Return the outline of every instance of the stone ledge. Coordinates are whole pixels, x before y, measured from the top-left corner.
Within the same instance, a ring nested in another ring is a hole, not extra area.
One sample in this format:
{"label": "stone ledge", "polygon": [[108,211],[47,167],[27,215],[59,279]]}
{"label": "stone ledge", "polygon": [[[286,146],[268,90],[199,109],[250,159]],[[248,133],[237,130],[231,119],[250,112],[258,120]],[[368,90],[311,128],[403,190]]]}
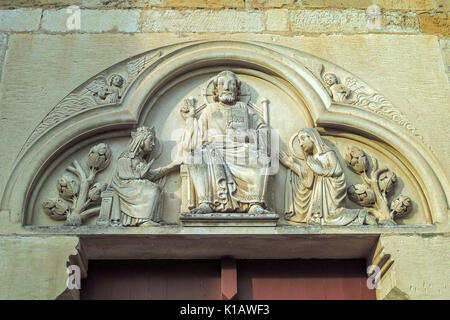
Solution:
{"label": "stone ledge", "polygon": [[237,213],[220,213],[198,214],[191,214],[187,213],[182,215],[181,213],[180,220],[183,226],[190,227],[230,227],[234,226],[239,227],[243,226],[246,227],[275,227],[280,216],[274,213],[268,214],[259,214]]}

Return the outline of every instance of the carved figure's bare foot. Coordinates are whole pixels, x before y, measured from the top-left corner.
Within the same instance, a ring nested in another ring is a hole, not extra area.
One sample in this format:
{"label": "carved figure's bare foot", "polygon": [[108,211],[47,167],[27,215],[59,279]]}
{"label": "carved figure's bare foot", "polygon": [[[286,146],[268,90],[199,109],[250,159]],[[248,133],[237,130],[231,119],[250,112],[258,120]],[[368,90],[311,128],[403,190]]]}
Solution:
{"label": "carved figure's bare foot", "polygon": [[207,214],[212,212],[212,210],[211,208],[208,204],[204,203],[203,203],[198,206],[198,207],[191,210],[190,213],[191,214]]}
{"label": "carved figure's bare foot", "polygon": [[141,227],[154,226],[159,226],[160,224],[151,220],[150,220],[148,221],[147,221],[143,223],[138,225],[139,227],[143,226]]}
{"label": "carved figure's bare foot", "polygon": [[249,209],[248,213],[251,214],[269,214],[270,212],[262,207],[262,206],[258,204],[253,204]]}

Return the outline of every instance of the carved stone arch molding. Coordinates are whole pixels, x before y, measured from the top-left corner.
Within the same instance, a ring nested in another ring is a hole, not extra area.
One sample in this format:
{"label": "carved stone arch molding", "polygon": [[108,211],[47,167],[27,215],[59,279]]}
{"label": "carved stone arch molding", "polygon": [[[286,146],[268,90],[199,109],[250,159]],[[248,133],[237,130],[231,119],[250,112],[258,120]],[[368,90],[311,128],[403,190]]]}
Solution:
{"label": "carved stone arch molding", "polygon": [[[344,160],[344,151],[339,147],[351,145],[363,149],[373,158],[381,157],[380,162],[395,166],[402,181],[402,189],[408,184],[414,194],[413,207],[420,218],[404,224],[447,224],[448,214],[448,183],[433,153],[425,143],[417,129],[388,100],[362,80],[329,62],[300,51],[277,45],[259,42],[217,41],[177,43],[176,44],[155,49],[130,58],[117,64],[88,80],[63,99],[42,121],[29,137],[17,159],[2,199],[1,209],[9,212],[11,223],[33,224],[40,188],[53,183],[53,189],[57,181],[48,182],[50,172],[70,163],[69,159],[78,152],[80,160],[90,147],[103,141],[120,140],[122,147],[130,136],[130,131],[141,125],[154,124],[158,132],[158,123],[151,123],[151,118],[159,111],[154,108],[174,108],[174,106],[160,106],[167,96],[176,96],[176,90],[189,87],[196,83],[205,86],[212,75],[224,70],[231,70],[244,80],[250,83],[248,90],[253,90],[252,85],[262,82],[284,94],[280,101],[291,101],[304,121],[292,134],[304,127],[316,127],[323,137],[336,148]],[[266,92],[258,92],[253,98],[252,104],[260,104]],[[272,103],[271,108],[278,108],[284,113],[283,107]],[[276,117],[277,113],[272,109],[269,117]],[[118,157],[118,150],[113,150],[113,159]],[[355,182],[358,178],[357,174],[351,173]],[[175,192],[167,197],[177,198]],[[195,99],[203,99],[200,93]],[[163,116],[159,114],[158,119],[163,120]],[[346,176],[351,172],[346,168]]]}

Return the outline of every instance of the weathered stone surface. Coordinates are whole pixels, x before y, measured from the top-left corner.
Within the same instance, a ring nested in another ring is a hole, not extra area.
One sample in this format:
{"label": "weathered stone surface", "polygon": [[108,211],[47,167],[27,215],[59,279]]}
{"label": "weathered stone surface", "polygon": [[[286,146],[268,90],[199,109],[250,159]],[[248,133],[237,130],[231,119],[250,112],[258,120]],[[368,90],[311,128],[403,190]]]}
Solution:
{"label": "weathered stone surface", "polygon": [[290,12],[291,27],[293,32],[318,33],[355,33],[378,32],[397,33],[395,32],[406,33],[417,33],[419,30],[418,20],[416,14],[412,13],[386,12],[382,14],[380,23],[373,28],[368,22],[368,16],[365,11],[361,10],[294,10]]}
{"label": "weathered stone surface", "polygon": [[440,236],[430,236],[412,235],[410,236],[382,235],[379,241],[385,253],[390,255],[390,259],[394,261],[392,266],[381,280],[377,292],[377,298],[393,300],[400,299],[450,299],[450,241],[448,235]]}
{"label": "weathered stone surface", "polygon": [[72,29],[68,23],[68,19],[75,13],[69,12],[65,9],[58,10],[44,10],[43,19],[41,27],[43,31],[52,32],[90,32],[94,33],[107,32],[136,32],[138,29],[138,22],[140,14],[140,10],[90,10],[88,9],[80,11],[80,30]]}
{"label": "weathered stone surface", "polygon": [[167,10],[160,11],[158,10],[149,10],[143,14],[142,21],[142,31],[147,32],[239,32],[260,32],[264,31],[263,13],[255,11],[253,12],[229,10],[216,11],[204,10],[187,10],[183,11]]}
{"label": "weathered stone surface", "polygon": [[6,52],[7,48],[7,35],[5,34],[0,34],[0,81],[1,83],[3,65]]}
{"label": "weathered stone surface", "polygon": [[301,8],[301,4],[299,1],[291,0],[246,0],[244,5],[248,8],[274,8],[289,7],[293,7],[294,5],[299,8],[300,6]]}
{"label": "weathered stone surface", "polygon": [[436,8],[435,8],[437,12],[445,12],[449,13],[450,11],[450,1],[446,0],[434,0]]}
{"label": "weathered stone surface", "polygon": [[34,31],[38,29],[41,17],[42,9],[15,9],[13,10],[0,10],[0,31],[23,32]]}
{"label": "weathered stone surface", "polygon": [[[418,10],[433,10],[434,8],[433,0],[379,0],[375,2],[379,6],[384,9],[391,10],[409,10],[413,11]],[[356,1],[352,0],[342,0],[338,1],[332,0],[303,0],[302,3],[304,7],[319,8],[355,8],[364,9],[374,4],[375,1],[371,0],[360,0]]]}
{"label": "weathered stone surface", "polygon": [[450,19],[448,14],[446,13],[432,14],[428,13],[424,13],[419,15],[420,23],[420,32],[427,34],[438,34],[442,36],[450,36]]}
{"label": "weathered stone surface", "polygon": [[104,7],[119,8],[140,8],[151,7],[155,6],[158,7],[163,5],[164,0],[81,0],[81,6],[85,8],[100,8]]}
{"label": "weathered stone surface", "polygon": [[244,7],[244,0],[230,0],[226,1],[222,0],[210,0],[206,1],[202,0],[163,0],[163,2],[165,7],[188,8],[240,8]]}
{"label": "weathered stone surface", "polygon": [[440,44],[442,49],[443,61],[445,69],[448,75],[449,85],[450,83],[450,40],[448,39],[446,40],[440,40]]}
{"label": "weathered stone surface", "polygon": [[318,33],[362,33],[367,31],[365,12],[360,10],[345,10],[341,11],[335,10],[295,10],[290,12],[291,27],[293,32]]}
{"label": "weathered stone surface", "polygon": [[67,279],[66,264],[70,257],[68,256],[77,254],[76,247],[79,241],[77,237],[30,237],[0,236],[0,262],[0,299],[54,299],[60,295],[67,287],[66,283]]}
{"label": "weathered stone surface", "polygon": [[404,33],[419,33],[419,23],[417,15],[413,13],[408,13],[404,14],[396,12],[385,12],[382,14],[382,18],[380,31],[384,32],[388,32],[397,33],[395,32]]}
{"label": "weathered stone surface", "polygon": [[287,9],[272,9],[266,11],[266,30],[271,31],[288,31],[289,29],[289,13]]}
{"label": "weathered stone surface", "polygon": [[0,7],[12,8],[29,7],[65,7],[73,5],[80,5],[83,0],[0,0]]}

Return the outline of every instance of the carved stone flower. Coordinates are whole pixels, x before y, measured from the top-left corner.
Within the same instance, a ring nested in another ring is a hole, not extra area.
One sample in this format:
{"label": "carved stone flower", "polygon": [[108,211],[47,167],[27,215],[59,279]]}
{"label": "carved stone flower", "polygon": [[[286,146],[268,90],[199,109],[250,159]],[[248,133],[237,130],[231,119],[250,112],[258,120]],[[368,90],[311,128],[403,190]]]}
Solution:
{"label": "carved stone flower", "polygon": [[390,208],[391,212],[393,215],[394,219],[403,217],[405,216],[411,211],[412,207],[412,203],[410,198],[402,195],[400,195],[392,201]]}
{"label": "carved stone flower", "polygon": [[57,182],[57,188],[60,196],[64,199],[68,200],[72,200],[73,197],[76,196],[79,190],[79,186],[78,182],[74,179],[68,176],[62,176]]}
{"label": "carved stone flower", "polygon": [[107,186],[107,184],[106,183],[102,183],[96,182],[89,191],[88,193],[88,197],[91,201],[95,202],[100,200],[101,194],[102,192],[106,190]]}
{"label": "carved stone flower", "polygon": [[396,174],[389,170],[387,171],[382,173],[379,177],[378,183],[381,190],[387,194],[391,193],[397,180]]}
{"label": "carved stone flower", "polygon": [[367,156],[363,150],[354,146],[348,148],[345,154],[345,159],[347,163],[355,172],[360,173],[367,171],[368,167],[368,163]]}
{"label": "carved stone flower", "polygon": [[375,195],[373,191],[365,185],[363,184],[355,184],[357,185],[353,185],[348,188],[347,193],[350,199],[351,200],[356,203],[364,207],[370,207],[374,205],[375,203]]}
{"label": "carved stone flower", "polygon": [[100,143],[92,147],[89,153],[87,161],[87,166],[92,170],[100,171],[104,169],[109,165],[111,158],[111,151],[108,145],[104,143]]}
{"label": "carved stone flower", "polygon": [[49,217],[55,220],[65,220],[69,212],[69,206],[66,202],[61,199],[50,199],[42,203],[42,206],[44,210],[44,211]]}

